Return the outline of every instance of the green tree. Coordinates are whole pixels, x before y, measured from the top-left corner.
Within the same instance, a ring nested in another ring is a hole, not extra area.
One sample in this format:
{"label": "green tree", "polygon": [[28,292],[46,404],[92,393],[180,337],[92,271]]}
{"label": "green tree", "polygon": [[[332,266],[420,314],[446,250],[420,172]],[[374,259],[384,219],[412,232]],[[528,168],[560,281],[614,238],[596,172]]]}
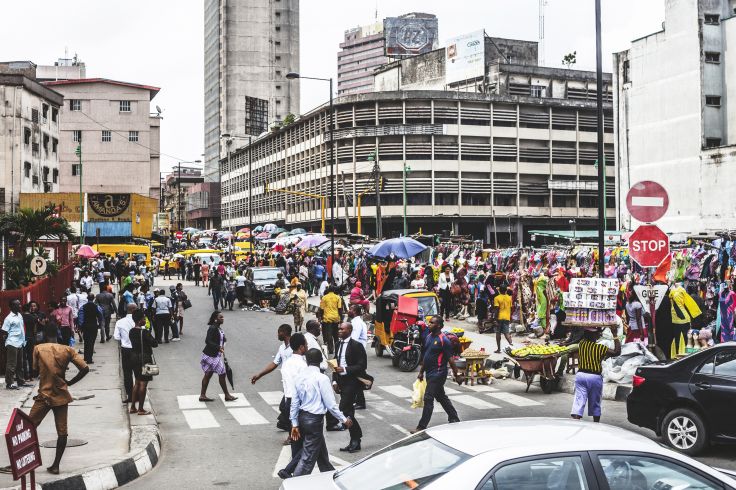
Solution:
{"label": "green tree", "polygon": [[566,66],[569,69],[574,65],[576,64],[576,51],[574,51],[574,52],[566,54],[563,58],[562,60],[562,64]]}
{"label": "green tree", "polygon": [[[15,288],[27,284],[31,278],[29,268],[32,255],[41,255],[37,250],[38,241],[44,236],[61,240],[74,240],[75,233],[64,218],[56,216],[53,207],[37,210],[24,208],[13,214],[7,214],[0,216],[0,232],[9,240],[13,248],[13,256],[6,259],[5,263],[6,277],[6,284],[8,288]],[[35,253],[29,256],[27,252],[29,246]]]}
{"label": "green tree", "polygon": [[290,114],[287,114],[282,123],[283,126],[287,126],[295,122],[296,118],[296,116],[292,113],[288,113]]}

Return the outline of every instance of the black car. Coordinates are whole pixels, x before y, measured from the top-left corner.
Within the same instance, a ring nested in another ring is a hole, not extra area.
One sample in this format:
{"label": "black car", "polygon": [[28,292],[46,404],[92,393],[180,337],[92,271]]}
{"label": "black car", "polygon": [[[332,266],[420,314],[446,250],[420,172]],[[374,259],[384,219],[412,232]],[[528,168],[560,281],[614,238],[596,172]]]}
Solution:
{"label": "black car", "polygon": [[627,399],[627,415],[630,423],[651,429],[664,438],[665,442],[673,448],[690,455],[697,454],[711,442],[731,444],[736,443],[736,418],[733,411],[736,406],[736,342],[727,342],[691,355],[672,363],[644,366],[637,369],[633,379],[633,389]]}
{"label": "black car", "polygon": [[245,284],[245,298],[251,302],[258,304],[261,300],[266,300],[270,301],[274,299],[275,293],[274,294],[275,284],[278,279],[278,274],[282,274],[282,269],[275,267],[255,267],[251,269],[252,274],[247,274],[248,279]]}

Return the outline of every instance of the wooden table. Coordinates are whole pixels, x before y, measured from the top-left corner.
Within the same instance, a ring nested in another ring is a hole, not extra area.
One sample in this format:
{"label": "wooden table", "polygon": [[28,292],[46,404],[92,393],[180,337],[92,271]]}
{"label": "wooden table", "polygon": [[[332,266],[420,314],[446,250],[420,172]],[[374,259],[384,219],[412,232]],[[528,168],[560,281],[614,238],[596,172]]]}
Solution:
{"label": "wooden table", "polygon": [[[490,376],[489,374],[485,373],[484,366],[485,361],[489,356],[489,354],[477,354],[479,355],[463,356],[466,361],[466,366],[463,373],[464,377],[464,382],[467,386],[469,380],[471,386],[475,385],[476,379],[479,383],[488,384]],[[479,372],[483,372],[485,374],[479,374]]]}

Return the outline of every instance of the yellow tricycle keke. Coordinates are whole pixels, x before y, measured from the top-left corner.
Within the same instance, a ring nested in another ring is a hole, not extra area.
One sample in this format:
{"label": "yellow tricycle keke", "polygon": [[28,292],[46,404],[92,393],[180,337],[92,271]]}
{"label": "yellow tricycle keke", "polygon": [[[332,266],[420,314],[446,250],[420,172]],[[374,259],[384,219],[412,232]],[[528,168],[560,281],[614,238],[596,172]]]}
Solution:
{"label": "yellow tricycle keke", "polygon": [[420,363],[422,335],[422,322],[428,322],[429,318],[439,314],[439,301],[437,295],[431,291],[415,289],[385,290],[377,299],[374,320],[374,336],[372,345],[378,357],[383,357],[385,350],[391,358],[394,366],[405,372],[412,372]]}

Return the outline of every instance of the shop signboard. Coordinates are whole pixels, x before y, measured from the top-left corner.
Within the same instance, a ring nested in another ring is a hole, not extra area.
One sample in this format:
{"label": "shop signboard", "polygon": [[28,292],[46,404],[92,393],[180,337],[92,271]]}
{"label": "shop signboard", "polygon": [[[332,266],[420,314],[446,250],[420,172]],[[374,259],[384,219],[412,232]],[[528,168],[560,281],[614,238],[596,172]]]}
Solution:
{"label": "shop signboard", "polygon": [[131,207],[131,194],[127,193],[91,193],[87,195],[88,205],[88,221],[125,221],[129,222],[132,220]]}
{"label": "shop signboard", "polygon": [[384,18],[385,54],[389,57],[399,57],[414,56],[431,51],[439,47],[438,32],[438,21],[437,17],[421,18],[395,17]]}
{"label": "shop signboard", "polygon": [[479,30],[465,35],[452,38],[447,42],[446,55],[446,83],[450,84],[467,80],[483,77],[485,73],[485,30]]}

